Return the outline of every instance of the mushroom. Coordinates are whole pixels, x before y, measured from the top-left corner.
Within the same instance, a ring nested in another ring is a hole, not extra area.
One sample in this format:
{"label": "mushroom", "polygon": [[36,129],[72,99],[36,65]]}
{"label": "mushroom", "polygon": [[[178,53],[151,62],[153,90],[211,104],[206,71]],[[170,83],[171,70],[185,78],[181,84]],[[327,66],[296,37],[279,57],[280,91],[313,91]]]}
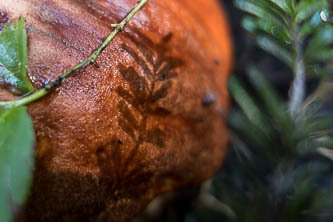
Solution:
{"label": "mushroom", "polygon": [[[232,61],[232,49],[227,20],[216,0],[175,0],[161,1],[151,0],[147,4],[103,52],[94,64],[74,73],[53,92],[27,107],[33,120],[36,136],[36,161],[32,191],[27,202],[15,221],[127,221],[143,209],[153,198],[161,193],[199,183],[213,175],[220,166],[225,156],[228,136],[224,117],[228,109],[229,101],[226,84]],[[0,15],[10,21],[23,15],[26,19],[28,38],[28,67],[30,80],[36,88],[40,88],[90,55],[110,32],[110,24],[119,22],[130,10],[137,0],[9,0],[0,0]],[[4,100],[11,96],[5,89],[0,89],[0,100]]]}

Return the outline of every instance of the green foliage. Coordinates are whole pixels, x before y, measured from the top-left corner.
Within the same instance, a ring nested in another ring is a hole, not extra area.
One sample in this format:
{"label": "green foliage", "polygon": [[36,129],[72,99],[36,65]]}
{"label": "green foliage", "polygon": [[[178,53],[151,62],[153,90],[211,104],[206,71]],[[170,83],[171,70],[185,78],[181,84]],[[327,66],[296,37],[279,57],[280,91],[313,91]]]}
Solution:
{"label": "green foliage", "polygon": [[11,221],[16,211],[17,207],[23,204],[27,196],[29,190],[32,177],[32,169],[34,162],[34,151],[33,146],[34,138],[32,122],[27,113],[26,108],[22,107],[5,110],[0,110],[0,190],[0,213],[1,221],[6,222]]}
{"label": "green foliage", "polygon": [[32,85],[28,77],[27,72],[27,37],[25,27],[25,21],[22,16],[20,19],[11,23],[6,25],[0,33],[0,79],[2,78],[6,83],[19,89],[25,92],[33,91],[35,89]]}
{"label": "green foliage", "polygon": [[[315,98],[304,100],[300,98],[301,103],[296,116],[289,109],[290,102],[283,99],[257,67],[250,64],[246,69],[248,74],[245,79],[249,86],[234,76],[229,80],[229,90],[238,106],[232,111],[228,120],[232,132],[232,149],[228,156],[226,167],[222,173],[215,178],[215,195],[234,212],[237,218],[230,218],[226,217],[225,221],[274,221],[278,222],[283,221],[333,221],[333,184],[331,179],[333,175],[333,137],[332,132],[333,124],[332,111],[326,112],[321,103]],[[235,4],[248,14],[244,19],[243,24],[244,28],[253,34],[259,47],[271,54],[286,64],[295,76],[293,87],[298,87],[305,91],[304,84],[298,84],[297,76],[303,74],[314,76],[324,83],[331,76],[330,69],[332,62],[333,25],[329,22],[330,12],[328,2],[324,0],[236,0]],[[293,96],[300,95],[291,93],[291,101]]]}
{"label": "green foliage", "polygon": [[[34,163],[34,134],[32,122],[25,107],[19,107],[19,108],[0,110],[0,201],[0,213],[1,221],[8,222],[12,221],[19,208],[24,202],[28,194],[32,178],[32,170]],[[20,19],[6,25],[0,33],[0,79],[7,84],[25,92],[33,91],[34,89],[27,75],[27,37],[25,27],[25,21],[22,16]]]}
{"label": "green foliage", "polygon": [[333,200],[332,202],[333,185],[331,179],[333,175],[332,140],[330,130],[333,126],[332,116],[323,114],[318,103],[314,102],[304,107],[303,112],[293,121],[287,111],[285,102],[279,97],[271,84],[265,79],[263,74],[253,67],[249,67],[249,78],[252,86],[256,92],[252,97],[243,83],[235,78],[230,79],[229,86],[231,92],[242,111],[236,110],[232,111],[229,118],[229,124],[236,134],[233,137],[232,150],[229,154],[227,163],[231,168],[223,169],[223,173],[215,178],[215,187],[219,192],[215,194],[233,210],[237,217],[236,219],[229,218],[225,221],[332,221]]}
{"label": "green foliage", "polygon": [[236,0],[235,3],[239,8],[250,14],[244,18],[243,23],[244,28],[255,35],[257,42],[259,46],[290,66],[290,68],[295,69],[295,55],[297,48],[301,48],[301,53],[304,54],[304,58],[306,65],[306,70],[309,75],[324,75],[330,77],[328,71],[329,67],[323,67],[318,64],[321,61],[333,59],[333,53],[331,45],[333,42],[333,26],[328,22],[329,18],[329,5],[327,0],[303,0],[299,1],[291,0]]}

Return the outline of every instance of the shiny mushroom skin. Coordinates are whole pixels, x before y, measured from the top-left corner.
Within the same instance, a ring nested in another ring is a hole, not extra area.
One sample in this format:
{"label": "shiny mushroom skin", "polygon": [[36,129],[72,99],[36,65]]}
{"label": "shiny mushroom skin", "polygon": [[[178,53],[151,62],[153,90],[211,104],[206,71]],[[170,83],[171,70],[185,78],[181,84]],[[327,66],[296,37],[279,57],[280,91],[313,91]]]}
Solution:
{"label": "shiny mushroom skin", "polygon": [[[225,156],[228,137],[225,120],[229,102],[226,83],[232,64],[232,45],[226,17],[217,2],[213,0],[151,0],[103,52],[95,64],[75,73],[53,92],[27,107],[33,120],[36,134],[36,161],[33,184],[29,200],[17,216],[16,221],[127,221],[141,211],[157,194],[199,183],[212,176],[221,165]],[[28,65],[29,77],[36,88],[41,87],[84,59],[98,47],[111,30],[110,24],[119,22],[135,4],[136,0],[0,0],[0,11],[8,16],[10,21],[24,15],[27,24],[29,61]],[[0,89],[0,99],[5,101],[14,97],[4,89]]]}

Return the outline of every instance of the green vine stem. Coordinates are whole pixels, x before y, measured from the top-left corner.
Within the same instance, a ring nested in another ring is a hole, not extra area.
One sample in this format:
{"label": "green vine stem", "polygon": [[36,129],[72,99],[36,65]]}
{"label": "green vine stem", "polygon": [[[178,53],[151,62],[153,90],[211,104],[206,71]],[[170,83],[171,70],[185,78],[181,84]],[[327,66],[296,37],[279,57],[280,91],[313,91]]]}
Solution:
{"label": "green vine stem", "polygon": [[41,98],[46,95],[57,87],[64,81],[74,72],[80,69],[86,68],[88,66],[94,63],[99,56],[105,48],[109,45],[119,32],[123,30],[126,25],[141,8],[146,4],[148,0],[139,0],[134,7],[124,19],[120,23],[111,25],[114,29],[108,36],[105,41],[101,44],[97,50],[92,53],[89,57],[75,66],[65,72],[55,80],[47,84],[43,88],[33,92],[29,95],[20,99],[12,101],[0,101],[0,109],[7,109],[14,108],[19,106],[28,104],[37,100]]}

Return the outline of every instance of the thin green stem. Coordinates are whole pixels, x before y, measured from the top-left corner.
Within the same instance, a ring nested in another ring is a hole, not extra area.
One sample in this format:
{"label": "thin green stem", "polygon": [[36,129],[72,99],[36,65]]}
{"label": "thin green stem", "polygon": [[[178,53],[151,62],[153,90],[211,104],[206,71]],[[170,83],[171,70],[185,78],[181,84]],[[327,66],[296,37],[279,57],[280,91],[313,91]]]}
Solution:
{"label": "thin green stem", "polygon": [[92,53],[89,57],[72,68],[68,70],[55,80],[45,85],[45,87],[34,92],[27,96],[17,100],[11,101],[6,101],[0,102],[0,109],[7,109],[16,107],[28,104],[37,100],[48,94],[48,93],[52,91],[68,78],[72,73],[80,69],[86,68],[88,66],[94,63],[99,56],[103,51],[112,41],[118,33],[122,31],[126,25],[141,8],[146,4],[148,0],[139,0],[134,7],[124,19],[120,23],[111,25],[114,29],[108,36],[105,41],[101,44],[97,50]]}

